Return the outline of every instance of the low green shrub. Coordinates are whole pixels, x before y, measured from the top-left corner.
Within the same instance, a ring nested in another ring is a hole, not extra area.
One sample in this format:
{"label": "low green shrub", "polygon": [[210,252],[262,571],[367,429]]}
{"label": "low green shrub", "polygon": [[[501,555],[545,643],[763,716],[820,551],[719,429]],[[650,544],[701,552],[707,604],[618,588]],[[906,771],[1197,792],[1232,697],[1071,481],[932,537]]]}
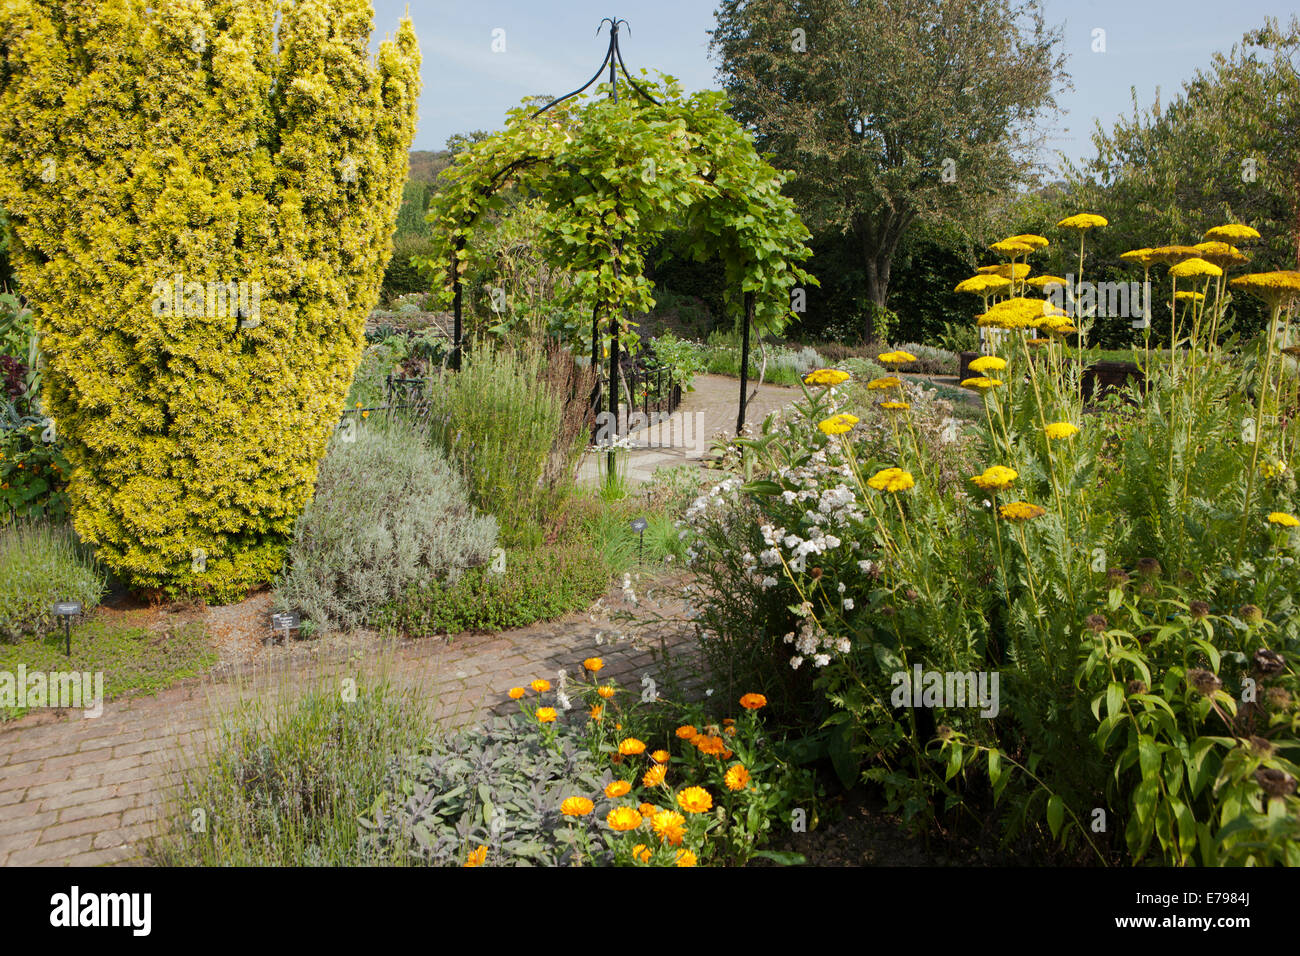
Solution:
{"label": "low green shrub", "polygon": [[578,463],[585,448],[588,432],[593,372],[576,367],[571,353],[556,349],[547,353],[531,347],[514,352],[481,342],[465,354],[460,372],[445,374],[431,391],[429,417],[432,440],[445,451],[465,479],[473,504],[497,518],[505,546],[530,546],[542,541],[542,526],[561,506],[575,485]]}
{"label": "low green shrub", "polygon": [[[137,627],[114,625],[101,620],[92,620],[71,629],[71,654],[67,655],[64,635],[59,630],[45,637],[0,645],[0,672],[16,673],[20,665],[30,673],[76,673],[102,674],[104,700],[141,694],[153,694],[185,679],[205,673],[218,660],[206,630],[199,622],[181,623],[160,632]],[[21,707],[0,706],[0,721],[19,718],[30,710],[30,705]]]}
{"label": "low green shrub", "polygon": [[917,374],[936,375],[957,375],[959,365],[959,356],[955,353],[942,348],[914,343],[902,343],[895,346],[895,350],[901,350],[917,357],[917,361],[902,367],[903,371]]}
{"label": "low green shrub", "polygon": [[413,636],[474,631],[496,631],[522,627],[587,608],[608,590],[611,574],[587,539],[510,550],[490,564],[470,569],[454,581],[432,580],[411,584],[401,598],[390,603],[376,619],[377,626]]}
{"label": "low green shrub", "polygon": [[337,434],[320,469],[315,497],[297,521],[292,546],[274,597],[277,610],[298,610],[317,628],[349,629],[364,624],[374,612],[418,581],[457,577],[464,569],[485,563],[496,541],[496,521],[489,516],[477,514],[466,498],[465,486],[440,452],[429,447],[418,429],[403,419],[366,422]]}
{"label": "low green shrub", "polygon": [[14,641],[26,636],[42,636],[55,629],[56,623],[51,610],[53,603],[61,601],[79,601],[87,614],[98,604],[105,587],[105,577],[68,527],[23,522],[0,530],[0,641]]}
{"label": "low green shrub", "polygon": [[[170,817],[173,824],[148,847],[150,862],[165,866],[352,866],[367,862],[401,863],[399,855],[388,859],[362,855],[359,817],[373,805],[394,758],[418,750],[431,725],[424,702],[415,694],[382,682],[363,682],[351,701],[338,688],[322,687],[299,697],[252,697],[223,719],[205,766],[185,769]],[[206,825],[201,829],[193,827],[195,809],[203,810]]]}
{"label": "low green shrub", "polygon": [[483,863],[497,865],[507,858],[516,865],[571,866],[581,852],[582,863],[610,864],[614,856],[602,843],[596,816],[573,818],[562,815],[560,805],[573,793],[598,793],[613,778],[586,749],[584,740],[574,733],[556,732],[548,741],[538,734],[536,722],[517,716],[435,741],[431,753],[413,756],[398,763],[389,776],[384,790],[365,819],[364,852],[369,858],[398,859],[415,865],[463,866],[477,847],[488,847]]}

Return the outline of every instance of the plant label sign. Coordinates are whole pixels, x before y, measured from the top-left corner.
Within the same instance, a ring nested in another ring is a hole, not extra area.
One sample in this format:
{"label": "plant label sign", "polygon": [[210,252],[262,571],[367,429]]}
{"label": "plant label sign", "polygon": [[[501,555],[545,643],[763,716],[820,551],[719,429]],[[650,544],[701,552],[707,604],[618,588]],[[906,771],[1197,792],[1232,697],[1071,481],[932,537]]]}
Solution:
{"label": "plant label sign", "polygon": [[631,529],[638,534],[644,532],[648,526],[648,522],[646,518],[640,517],[631,522]]}
{"label": "plant label sign", "polygon": [[297,629],[300,625],[300,617],[297,613],[291,612],[273,613],[271,617],[272,631],[287,631]]}
{"label": "plant label sign", "polygon": [[83,607],[80,602],[58,602],[53,605],[52,611],[55,615],[61,617],[70,617],[82,614]]}

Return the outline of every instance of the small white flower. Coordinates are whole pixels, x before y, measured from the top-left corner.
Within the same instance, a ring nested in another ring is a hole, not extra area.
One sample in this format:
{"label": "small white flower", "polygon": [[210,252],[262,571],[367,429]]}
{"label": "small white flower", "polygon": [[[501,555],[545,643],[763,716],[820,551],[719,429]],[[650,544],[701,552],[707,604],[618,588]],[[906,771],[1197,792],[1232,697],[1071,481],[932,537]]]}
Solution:
{"label": "small white flower", "polygon": [[791,658],[790,663],[792,669],[798,669],[803,662],[803,658],[800,656],[796,656]]}
{"label": "small white flower", "polygon": [[851,598],[844,598],[842,603],[844,611],[852,611],[854,608],[854,600]]}
{"label": "small white flower", "polygon": [[813,659],[814,665],[818,667],[824,667],[830,663],[830,659],[829,655],[823,654],[816,654]]}

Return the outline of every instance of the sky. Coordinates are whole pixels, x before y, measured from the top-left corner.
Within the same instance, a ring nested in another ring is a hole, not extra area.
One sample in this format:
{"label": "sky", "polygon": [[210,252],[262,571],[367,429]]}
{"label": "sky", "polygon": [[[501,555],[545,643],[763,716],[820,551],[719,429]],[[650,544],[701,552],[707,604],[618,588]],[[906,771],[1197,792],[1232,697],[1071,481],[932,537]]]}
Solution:
{"label": "sky", "polygon": [[[634,73],[642,67],[676,76],[688,91],[716,87],[715,64],[708,56],[708,32],[714,24],[715,0],[409,0],[374,0],[376,40],[394,29],[408,7],[421,45],[423,89],[414,149],[441,149],[453,133],[501,128],[506,110],[533,94],[563,95],[585,83],[599,67],[607,46],[607,33],[596,34],[601,18],[616,15],[628,22],[619,35],[624,60]],[[1092,153],[1090,138],[1097,119],[1108,127],[1120,115],[1132,112],[1132,87],[1143,110],[1151,106],[1159,89],[1165,102],[1198,70],[1208,67],[1215,51],[1227,52],[1244,34],[1273,16],[1285,23],[1298,8],[1292,0],[1045,0],[1047,24],[1061,26],[1072,88],[1057,97],[1063,111],[1048,123],[1043,163],[1058,166],[1057,150],[1076,161]]]}

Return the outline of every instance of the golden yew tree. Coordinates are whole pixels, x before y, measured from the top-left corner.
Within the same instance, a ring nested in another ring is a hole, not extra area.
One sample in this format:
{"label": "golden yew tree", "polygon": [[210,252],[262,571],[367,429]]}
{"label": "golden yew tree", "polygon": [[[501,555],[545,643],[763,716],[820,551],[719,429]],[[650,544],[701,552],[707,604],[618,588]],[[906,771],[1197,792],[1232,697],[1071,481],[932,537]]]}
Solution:
{"label": "golden yew tree", "polygon": [[76,530],[112,569],[138,586],[232,601],[277,574],[295,520],[312,494],[315,477],[363,350],[365,319],[377,302],[405,177],[419,90],[419,50],[409,18],[372,58],[368,48],[373,21],[370,0],[0,0],[0,200],[11,216],[16,274],[33,308],[46,362],[43,402],[73,467],[69,488]]}

